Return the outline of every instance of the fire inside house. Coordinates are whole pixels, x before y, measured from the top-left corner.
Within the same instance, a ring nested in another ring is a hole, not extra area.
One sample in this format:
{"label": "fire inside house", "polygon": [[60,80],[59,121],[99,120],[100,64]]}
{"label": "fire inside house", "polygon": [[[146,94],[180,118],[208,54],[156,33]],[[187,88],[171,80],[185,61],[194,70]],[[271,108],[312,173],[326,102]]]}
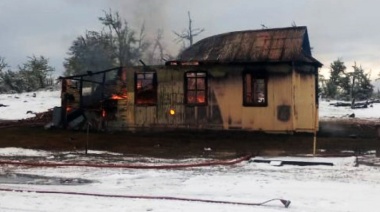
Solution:
{"label": "fire inside house", "polygon": [[203,39],[181,53],[176,61],[167,61],[165,66],[144,66],[120,67],[98,72],[90,72],[81,75],[62,77],[62,104],[60,112],[60,122],[63,127],[77,129],[89,126],[94,129],[119,130],[158,129],[172,129],[176,128],[233,130],[234,129],[275,133],[314,132],[318,127],[318,104],[317,91],[318,69],[323,65],[312,57],[306,26],[270,29],[232,32],[213,36]]}

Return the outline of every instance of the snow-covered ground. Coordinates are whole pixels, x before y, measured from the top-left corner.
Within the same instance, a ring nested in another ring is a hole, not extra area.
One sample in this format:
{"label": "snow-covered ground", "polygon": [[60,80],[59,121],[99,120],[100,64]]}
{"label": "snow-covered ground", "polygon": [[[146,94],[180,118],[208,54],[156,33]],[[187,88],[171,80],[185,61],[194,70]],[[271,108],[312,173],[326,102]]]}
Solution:
{"label": "snow-covered ground", "polygon": [[[33,113],[27,113],[28,111],[37,112],[43,112],[53,108],[61,106],[60,91],[48,91],[40,91],[27,93],[17,94],[0,94],[0,120],[16,120],[25,118],[34,117]],[[380,119],[380,103],[371,105],[373,106],[365,109],[352,109],[348,107],[336,107],[329,105],[337,101],[332,101],[328,102],[320,99],[319,110],[319,115],[320,119],[339,118],[347,118],[347,115],[354,113],[356,118],[361,119]]]}
{"label": "snow-covered ground", "polygon": [[336,101],[328,101],[320,100],[319,107],[319,116],[321,120],[327,119],[348,118],[348,115],[354,113],[356,119],[361,119],[376,120],[376,119],[380,121],[380,103],[375,103],[368,107],[369,108],[359,109],[352,109],[349,107],[336,107],[329,104],[332,104],[338,102]]}
{"label": "snow-covered ground", "polygon": [[[145,211],[161,212],[174,211],[219,211],[261,211],[265,212],[282,211],[304,212],[337,211],[379,211],[380,203],[377,199],[380,195],[380,166],[355,165],[356,157],[334,158],[290,157],[287,158],[263,158],[274,160],[296,160],[333,163],[335,166],[296,166],[292,165],[276,166],[266,163],[255,163],[246,161],[230,166],[220,166],[174,169],[145,169],[70,167],[39,167],[12,165],[0,163],[0,211],[67,211],[71,212],[78,211]],[[196,163],[207,159],[168,160],[153,158],[139,158],[106,152],[90,151],[88,156],[80,152],[53,152],[14,148],[0,148],[0,161],[31,162],[110,163],[124,164],[129,163],[155,165],[177,163]],[[26,111],[42,112],[60,105],[60,91],[36,92],[36,98],[32,93],[0,95],[0,103],[8,107],[0,107],[0,119],[14,120],[35,116]],[[358,110],[329,106],[330,102],[320,101],[320,119],[343,117],[354,112],[357,118],[372,119],[380,119],[380,104],[375,104],[370,108]],[[128,196],[161,196],[210,200],[258,203],[275,198],[282,198],[292,202],[289,208],[285,208],[280,201],[269,202],[263,206],[250,206],[155,199],[136,199],[124,198]],[[112,197],[80,195],[76,193],[104,195],[121,195]],[[8,191],[4,190],[24,190],[24,192]],[[55,193],[38,193],[42,191]],[[62,194],[63,191],[72,194]]]}
{"label": "snow-covered ground", "polygon": [[60,95],[60,91],[54,90],[56,91],[52,91],[41,91],[25,93],[17,94],[0,94],[0,120],[17,120],[36,116],[32,113],[27,113],[30,111],[36,113],[40,112],[44,112],[57,106],[60,106],[61,102]]}
{"label": "snow-covered ground", "polygon": [[[355,167],[355,157],[337,158],[300,158],[289,157],[285,158],[271,158],[275,160],[329,161],[335,166],[275,166],[265,163],[253,163],[249,161],[245,161],[232,166],[219,166],[177,169],[150,169],[146,170],[138,169],[77,167],[34,167],[7,165],[3,165],[0,173],[0,189],[39,191],[37,192],[20,192],[0,191],[0,211],[93,211],[154,211],[158,212],[177,211],[191,212],[196,211],[261,211],[265,212],[280,211],[307,212],[334,211],[378,211],[380,203],[377,199],[380,195],[380,168],[362,165]],[[88,157],[78,152],[62,153],[12,148],[0,149],[0,157],[2,161],[15,160],[19,161],[30,160],[47,162],[57,157],[73,157],[80,162]],[[236,202],[258,203],[275,198],[290,200],[291,204],[289,208],[285,208],[280,201],[273,201],[261,206],[246,206],[238,205],[152,199],[132,199],[122,197],[123,195],[142,196],[160,196]],[[73,179],[83,184],[52,184],[50,180],[38,176],[53,178]],[[147,164],[170,164],[171,160],[145,158]],[[109,197],[78,195],[72,193],[79,193],[109,195],[120,195],[121,197]],[[6,182],[1,176],[6,176],[15,178],[20,175],[21,182]],[[184,161],[175,161],[179,163],[198,162],[197,158]],[[25,176],[34,176],[35,179],[24,180]],[[106,154],[101,152],[91,152],[92,157],[96,154]],[[37,193],[40,191],[56,193]],[[72,194],[60,194],[65,191]],[[121,160],[125,157],[120,155]]]}

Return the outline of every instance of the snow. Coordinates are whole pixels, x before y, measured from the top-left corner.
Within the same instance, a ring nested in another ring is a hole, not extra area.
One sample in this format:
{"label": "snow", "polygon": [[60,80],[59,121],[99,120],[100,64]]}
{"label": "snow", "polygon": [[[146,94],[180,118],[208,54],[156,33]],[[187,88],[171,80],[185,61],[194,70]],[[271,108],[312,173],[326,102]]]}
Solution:
{"label": "snow", "polygon": [[[217,166],[175,169],[137,169],[115,168],[65,167],[37,167],[0,164],[0,211],[10,212],[27,211],[59,211],[78,212],[89,211],[93,212],[108,211],[151,211],[156,212],[179,211],[187,212],[200,211],[217,212],[242,211],[275,212],[273,211],[312,212],[328,211],[335,212],[378,211],[380,204],[377,200],[380,195],[380,166],[356,165],[356,157],[329,157],[329,158],[305,156],[303,157],[259,157],[255,159],[325,162],[332,162],[335,166],[296,166],[290,165],[276,166],[266,163],[255,163],[250,160],[230,166]],[[88,156],[80,152],[53,152],[9,147],[0,149],[0,161],[68,162],[73,163],[130,163],[154,165],[166,164],[195,163],[207,160],[203,158],[195,158],[176,160],[136,157],[108,152],[90,150]],[[33,116],[26,111],[42,112],[60,105],[60,91],[39,91],[34,98],[33,93],[15,94],[0,94],[0,104],[9,105],[8,107],[0,107],[0,119],[14,120]],[[137,199],[67,194],[38,193],[38,191],[71,192],[78,192],[91,194],[160,196],[254,203],[258,203],[275,198],[280,198],[292,201],[287,209],[278,201],[270,202],[262,206],[249,206],[155,199]],[[364,119],[380,119],[380,104],[374,104],[372,108],[354,110],[347,108],[328,106],[332,102],[320,101],[320,119],[341,118],[348,114],[355,113],[356,117]],[[44,184],[43,182],[58,178],[77,180],[82,179],[91,181],[91,183],[74,184]],[[19,183],[8,183],[3,177],[21,176]],[[37,180],[21,181],[27,176],[34,176]],[[36,191],[32,192],[5,191],[3,189]],[[370,154],[371,160],[380,161]]]}
{"label": "snow", "polygon": [[7,106],[5,107],[0,107],[0,120],[17,120],[27,118],[34,117],[35,115],[31,113],[26,113],[29,111],[36,113],[40,112],[44,112],[55,107],[60,106],[61,102],[60,95],[60,91],[56,90],[52,91],[41,91],[25,93],[17,94],[0,94],[0,104]]}
{"label": "snow", "polygon": [[[0,120],[17,120],[27,118],[34,117],[35,115],[31,113],[26,113],[29,111],[37,113],[40,112],[44,112],[55,107],[61,106],[60,91],[57,90],[49,91],[41,91],[18,94],[0,94],[0,105],[6,105],[6,107],[0,107]],[[376,103],[369,107],[365,109],[352,109],[349,107],[337,107],[329,105],[337,101],[326,101],[321,99],[319,102],[319,116],[321,120],[341,118],[346,118],[350,114],[355,113],[355,117],[359,119],[368,119],[372,120],[380,118],[380,103],[376,104]]]}
{"label": "snow", "polygon": [[[371,166],[354,166],[356,158],[352,157],[315,158],[311,157],[273,157],[265,159],[286,160],[318,161],[331,162],[335,166],[273,166],[267,164],[245,161],[232,166],[219,166],[196,168],[156,170],[109,168],[63,167],[58,168],[46,167],[28,167],[8,165],[2,165],[4,173],[14,173],[67,178],[78,178],[90,180],[94,183],[75,185],[8,184],[0,183],[0,189],[20,189],[38,191],[73,192],[116,195],[161,196],[254,203],[258,203],[275,198],[287,199],[292,202],[289,208],[285,208],[279,201],[274,201],[262,206],[248,206],[182,201],[135,199],[112,197],[102,197],[66,194],[45,194],[33,192],[18,192],[0,191],[0,211],[118,211],[211,211],[257,211],[261,212],[286,211],[376,211],[380,206],[380,202],[376,201],[380,193],[380,168]],[[2,155],[15,156],[25,151],[25,155],[55,155],[60,153],[42,151],[38,154],[30,154],[30,150],[15,148],[1,148]],[[159,159],[154,164],[169,164],[170,160]],[[73,153],[80,162],[84,156]],[[3,156],[1,160],[9,160],[13,157],[8,158]],[[156,161],[153,157],[145,161]],[[189,162],[189,160],[176,162]],[[196,162],[196,158],[190,160]]]}
{"label": "snow", "polygon": [[40,150],[35,150],[25,149],[19,148],[9,147],[7,148],[0,148],[0,156],[25,156],[29,157],[34,156],[48,156],[49,154],[48,152]]}
{"label": "snow", "polygon": [[375,103],[371,106],[367,108],[361,109],[352,109],[349,107],[336,107],[329,104],[332,104],[337,102],[335,101],[329,101],[321,100],[319,104],[319,116],[321,120],[332,119],[343,118],[347,118],[350,114],[354,113],[356,119],[377,120],[375,119],[380,120],[380,103]]}

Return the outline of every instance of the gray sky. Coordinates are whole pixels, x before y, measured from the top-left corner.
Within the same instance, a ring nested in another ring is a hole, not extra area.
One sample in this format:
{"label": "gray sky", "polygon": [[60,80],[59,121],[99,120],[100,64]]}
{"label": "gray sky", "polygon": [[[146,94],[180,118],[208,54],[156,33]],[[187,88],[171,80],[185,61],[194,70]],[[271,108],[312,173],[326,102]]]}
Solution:
{"label": "gray sky", "polygon": [[380,44],[379,39],[380,29],[378,25],[380,18],[380,2],[375,0],[269,0],[265,1],[257,0],[118,0],[0,0],[0,56],[4,57],[13,70],[26,61],[28,56],[37,55],[42,55],[49,58],[51,65],[55,67],[57,71],[56,75],[60,75],[63,71],[62,63],[72,42],[76,37],[84,34],[86,30],[101,30],[101,26],[97,18],[103,15],[103,10],[119,11],[132,27],[138,30],[144,20],[149,33],[153,35],[158,28],[163,28],[165,33],[164,38],[165,44],[173,55],[180,46],[173,41],[175,37],[172,30],[179,32],[187,26],[187,11],[191,11],[194,27],[206,28],[205,30],[196,40],[213,35],[230,31],[253,29],[260,29],[262,23],[270,28],[287,27],[291,26],[293,22],[298,26],[307,26],[311,45],[313,49],[313,56],[324,64],[321,73],[328,73],[329,64],[340,57],[351,71],[355,61],[367,71],[372,70],[372,78],[375,78],[380,70]]}

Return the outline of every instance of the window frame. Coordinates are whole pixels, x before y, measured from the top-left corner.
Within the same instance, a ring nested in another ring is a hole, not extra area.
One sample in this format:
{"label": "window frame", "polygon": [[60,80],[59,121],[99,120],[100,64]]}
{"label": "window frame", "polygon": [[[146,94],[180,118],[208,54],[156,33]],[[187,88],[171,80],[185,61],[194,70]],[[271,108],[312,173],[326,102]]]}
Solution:
{"label": "window frame", "polygon": [[[184,74],[184,104],[188,106],[207,106],[208,104],[208,75],[207,71],[199,70],[194,70],[190,71],[186,71]],[[197,92],[201,92],[203,91],[204,93],[204,102],[189,102],[188,100],[189,92],[195,92],[195,96],[198,96]],[[191,78],[195,79],[195,88],[193,89],[189,89],[188,79]],[[204,79],[204,89],[198,88],[198,79]],[[188,74],[193,74],[191,73],[195,74],[195,77],[189,77]],[[204,74],[204,76],[199,76],[196,74]]]}
{"label": "window frame", "polygon": [[[260,72],[253,72],[245,71],[242,76],[243,84],[243,106],[248,107],[267,107],[268,105],[268,77],[266,73]],[[255,84],[254,81],[257,80],[263,80],[264,82],[264,97],[265,101],[263,102],[259,102],[255,101],[254,97],[251,97],[251,101],[247,101],[248,97],[247,84],[247,76],[250,75],[251,93],[253,93],[255,88],[254,89]]]}
{"label": "window frame", "polygon": [[[134,104],[137,106],[156,106],[158,103],[158,89],[157,76],[157,72],[153,71],[143,71],[141,72],[135,72],[134,75]],[[142,79],[139,79],[138,75],[142,75],[144,76],[143,80],[146,79],[147,79],[146,76],[147,75],[149,74],[153,74],[153,76],[151,80],[152,88],[154,96],[153,101],[152,103],[138,103],[138,100],[140,97],[138,93],[139,90],[138,85],[138,81]]]}

